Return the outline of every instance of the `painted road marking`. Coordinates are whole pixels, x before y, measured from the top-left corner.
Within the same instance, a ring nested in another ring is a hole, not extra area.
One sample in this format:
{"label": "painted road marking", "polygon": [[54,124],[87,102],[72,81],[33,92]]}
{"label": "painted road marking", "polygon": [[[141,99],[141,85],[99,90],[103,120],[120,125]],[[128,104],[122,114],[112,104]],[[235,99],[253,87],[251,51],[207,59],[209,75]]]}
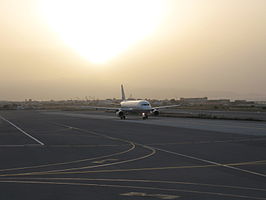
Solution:
{"label": "painted road marking", "polygon": [[22,145],[0,145],[0,148],[5,147],[11,148],[14,147],[14,148],[19,147],[40,147],[40,145],[38,144],[24,144]]}
{"label": "painted road marking", "polygon": [[150,143],[145,145],[149,145],[154,146],[152,145],[159,146],[174,145],[178,145],[195,144],[201,144],[218,143],[225,143],[242,142],[249,142],[262,141],[266,140],[266,138],[264,137],[254,138],[256,137],[252,138],[251,137],[247,138],[238,139],[222,140],[214,140],[198,141],[191,141],[183,142],[179,142],[173,143],[175,142],[169,143]]}
{"label": "painted road marking", "polygon": [[196,160],[207,163],[212,164],[214,165],[223,167],[228,168],[235,170],[240,171],[251,174],[263,177],[265,178],[266,176],[265,174],[259,173],[253,171],[247,170],[232,166],[224,164],[223,164],[216,162],[204,159],[203,159],[196,157],[183,154],[175,152],[162,149],[158,148],[154,148],[154,149],[164,152],[180,156],[191,159]]}
{"label": "painted road marking", "polygon": [[[261,188],[245,187],[230,185],[218,185],[214,184],[198,183],[188,182],[172,181],[158,180],[138,179],[101,179],[81,178],[58,178],[53,177],[55,178],[26,178],[28,180],[54,180],[61,181],[59,180],[83,181],[97,181],[116,182],[127,182],[146,183],[150,183],[155,184],[153,183],[171,184],[190,185],[202,186],[207,187],[226,188],[240,190],[252,190],[257,191],[266,192],[266,189]],[[24,178],[18,177],[14,178],[10,177],[12,178],[5,178],[5,180],[25,180],[25,178]]]}
{"label": "painted road marking", "polygon": [[168,200],[175,199],[179,198],[180,196],[173,195],[157,194],[150,194],[139,192],[131,192],[127,193],[119,194],[122,196],[128,196],[143,197],[152,197],[160,199]]}
{"label": "painted road marking", "polygon": [[108,162],[116,161],[119,159],[103,159],[105,160],[93,161],[92,163],[98,164],[102,164]]}
{"label": "painted road marking", "polygon": [[78,186],[101,187],[118,188],[135,189],[150,190],[163,191],[178,192],[182,192],[191,194],[191,193],[195,194],[208,195],[212,195],[221,197],[222,196],[227,197],[231,197],[239,199],[241,198],[246,199],[266,200],[266,198],[262,197],[258,197],[242,195],[224,193],[218,192],[220,193],[214,192],[209,192],[194,190],[179,189],[169,188],[149,187],[134,186],[122,185],[102,184],[79,183],[71,182],[64,182],[44,181],[38,181],[18,180],[1,180],[0,178],[0,183],[9,183],[28,184],[41,184],[60,185],[67,185]]}
{"label": "painted road marking", "polygon": [[32,139],[41,145],[44,145],[44,143],[32,136],[17,126],[11,122],[0,115],[0,118],[14,127],[25,135]]}

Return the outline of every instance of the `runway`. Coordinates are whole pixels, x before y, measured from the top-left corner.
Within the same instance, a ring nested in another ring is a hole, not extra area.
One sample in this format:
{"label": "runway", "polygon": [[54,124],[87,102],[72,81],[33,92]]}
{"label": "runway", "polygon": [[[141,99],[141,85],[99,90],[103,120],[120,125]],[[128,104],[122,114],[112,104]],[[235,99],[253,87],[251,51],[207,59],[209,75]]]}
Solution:
{"label": "runway", "polygon": [[120,120],[111,113],[93,112],[32,111],[0,111],[0,199],[14,200],[19,199],[70,199],[81,200],[85,199],[106,200],[161,199],[187,199],[191,200],[214,199],[224,200],[247,199],[266,200],[266,122],[237,121],[229,120],[212,120],[152,117],[147,121],[135,116],[130,117],[126,120]]}

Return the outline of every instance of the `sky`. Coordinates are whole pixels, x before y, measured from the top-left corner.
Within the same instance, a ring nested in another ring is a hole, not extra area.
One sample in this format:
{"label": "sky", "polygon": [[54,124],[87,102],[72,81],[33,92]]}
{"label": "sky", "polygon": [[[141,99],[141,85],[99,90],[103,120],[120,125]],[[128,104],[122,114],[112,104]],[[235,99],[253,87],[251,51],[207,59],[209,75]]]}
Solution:
{"label": "sky", "polygon": [[256,100],[266,100],[266,0],[260,0],[122,0],[86,0],[53,0],[0,0],[0,100],[22,100],[31,98],[35,100],[86,99],[120,98],[120,83],[124,84],[126,95],[138,98],[159,98],[157,99],[188,97],[208,97],[212,99],[226,98]]}

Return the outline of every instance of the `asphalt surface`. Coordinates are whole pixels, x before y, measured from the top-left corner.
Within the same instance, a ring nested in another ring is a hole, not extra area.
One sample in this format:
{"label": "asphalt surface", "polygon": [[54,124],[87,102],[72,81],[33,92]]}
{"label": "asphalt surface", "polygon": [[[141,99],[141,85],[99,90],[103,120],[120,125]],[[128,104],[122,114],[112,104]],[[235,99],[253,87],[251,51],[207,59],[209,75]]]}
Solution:
{"label": "asphalt surface", "polygon": [[6,200],[21,199],[33,200],[37,199],[114,200],[165,199],[184,199],[193,200],[218,199],[222,200],[249,199],[266,200],[266,127],[265,122],[231,121],[202,120],[198,119],[152,118],[144,121],[136,116],[130,117],[126,120],[118,120],[112,113],[90,112],[58,112],[30,111],[0,111],[0,199]]}

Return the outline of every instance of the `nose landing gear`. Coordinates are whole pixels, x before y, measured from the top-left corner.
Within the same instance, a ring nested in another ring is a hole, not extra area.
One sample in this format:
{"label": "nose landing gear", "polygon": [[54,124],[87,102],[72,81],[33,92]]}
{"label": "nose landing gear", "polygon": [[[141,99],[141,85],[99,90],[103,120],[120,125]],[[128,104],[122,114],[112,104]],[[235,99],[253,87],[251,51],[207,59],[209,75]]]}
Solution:
{"label": "nose landing gear", "polygon": [[144,120],[148,119],[148,115],[146,113],[142,113],[142,119]]}

